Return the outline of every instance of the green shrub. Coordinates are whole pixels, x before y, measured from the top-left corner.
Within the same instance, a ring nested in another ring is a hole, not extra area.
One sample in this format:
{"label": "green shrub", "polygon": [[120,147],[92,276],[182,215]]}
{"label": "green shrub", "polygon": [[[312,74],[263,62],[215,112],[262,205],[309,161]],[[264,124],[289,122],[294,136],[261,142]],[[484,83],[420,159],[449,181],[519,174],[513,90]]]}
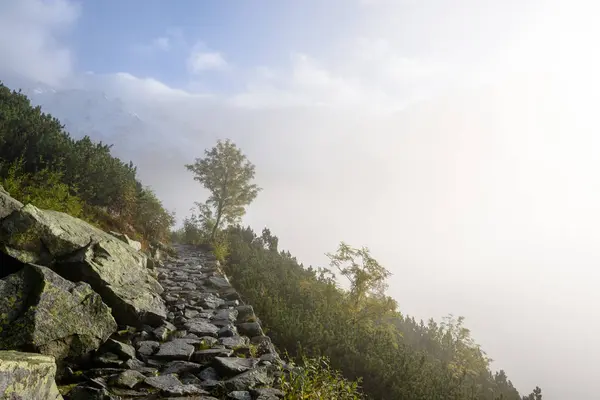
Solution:
{"label": "green shrub", "polygon": [[219,262],[223,263],[226,259],[229,254],[229,246],[226,238],[222,237],[218,237],[213,240],[211,244],[213,249],[213,253],[215,257]]}
{"label": "green shrub", "polygon": [[46,209],[64,212],[76,217],[80,217],[83,215],[84,203],[79,197],[74,194],[75,190],[62,182],[62,173],[52,170],[47,167],[34,174],[23,172],[23,160],[20,159],[7,165],[0,166],[0,168],[6,170],[6,177],[0,180],[5,189],[11,196],[25,204],[30,203],[41,209]]}
{"label": "green shrub", "polygon": [[285,393],[284,400],[291,400],[304,399],[309,400],[328,400],[332,399],[343,400],[356,400],[365,398],[359,390],[360,379],[353,381],[349,381],[344,378],[339,371],[332,369],[328,358],[325,357],[313,358],[302,356],[300,365],[296,366],[293,362],[288,364],[287,372],[282,365],[280,368],[281,376],[278,382],[278,386]]}

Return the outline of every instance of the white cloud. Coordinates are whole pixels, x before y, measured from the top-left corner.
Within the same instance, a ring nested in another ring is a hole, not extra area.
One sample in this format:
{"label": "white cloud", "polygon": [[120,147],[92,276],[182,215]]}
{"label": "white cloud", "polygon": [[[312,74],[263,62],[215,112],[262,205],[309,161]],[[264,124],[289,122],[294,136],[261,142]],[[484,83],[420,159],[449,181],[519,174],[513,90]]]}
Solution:
{"label": "white cloud", "polygon": [[148,43],[135,45],[133,50],[144,56],[152,56],[158,53],[162,53],[177,49],[178,50],[185,49],[186,51],[189,46],[185,37],[182,29],[177,27],[173,27],[165,30],[164,34],[155,38]]}
{"label": "white cloud", "polygon": [[40,0],[20,0],[18,1],[0,1],[0,52],[2,59],[0,66],[0,72],[7,74],[17,73],[26,78],[56,85],[73,73],[73,55],[70,49],[61,42],[61,35],[72,27],[79,15],[80,10],[78,4],[65,0],[46,1]]}
{"label": "white cloud", "polygon": [[160,50],[165,51],[169,50],[171,46],[171,42],[170,38],[166,37],[158,37],[160,38],[156,38],[153,42],[154,47],[155,47]]}
{"label": "white cloud", "polygon": [[197,74],[205,71],[214,70],[224,70],[230,68],[228,63],[220,52],[206,50],[203,45],[197,45],[192,50],[187,61],[188,71],[193,74]]}

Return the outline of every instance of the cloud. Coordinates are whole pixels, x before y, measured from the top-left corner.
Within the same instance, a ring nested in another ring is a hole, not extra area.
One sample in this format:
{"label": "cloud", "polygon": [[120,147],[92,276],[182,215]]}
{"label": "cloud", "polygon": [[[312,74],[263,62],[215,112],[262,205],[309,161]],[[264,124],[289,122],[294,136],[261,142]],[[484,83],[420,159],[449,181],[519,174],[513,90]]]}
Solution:
{"label": "cloud", "polygon": [[0,1],[0,52],[2,59],[0,66],[0,72],[7,74],[17,73],[24,77],[49,84],[57,85],[73,73],[73,67],[74,57],[71,50],[61,40],[63,34],[69,30],[79,17],[80,9],[77,4],[66,0],[45,1],[41,0],[21,0],[17,1]]}
{"label": "cloud", "polygon": [[168,51],[171,47],[171,41],[169,37],[158,37],[160,38],[156,38],[153,42],[153,46],[158,49],[164,51]]}
{"label": "cloud", "polygon": [[197,43],[192,49],[187,61],[188,71],[192,74],[196,74],[212,70],[220,71],[228,69],[230,66],[221,53],[207,49],[205,45],[201,43]]}
{"label": "cloud", "polygon": [[354,109],[378,112],[399,110],[424,95],[428,95],[433,88],[442,86],[443,80],[452,71],[451,67],[442,63],[401,56],[390,43],[383,40],[360,38],[353,41],[346,49],[345,55],[334,60],[319,60],[304,53],[290,53],[287,66],[279,68],[260,67],[256,69],[249,79],[244,89],[232,95],[229,100],[237,106],[252,108],[274,108],[294,106],[303,106]]}
{"label": "cloud", "polygon": [[152,56],[161,53],[168,52],[174,50],[180,50],[185,49],[186,51],[189,47],[182,29],[178,27],[172,27],[165,30],[164,34],[153,39],[149,43],[139,44],[134,47],[134,51],[144,56]]}

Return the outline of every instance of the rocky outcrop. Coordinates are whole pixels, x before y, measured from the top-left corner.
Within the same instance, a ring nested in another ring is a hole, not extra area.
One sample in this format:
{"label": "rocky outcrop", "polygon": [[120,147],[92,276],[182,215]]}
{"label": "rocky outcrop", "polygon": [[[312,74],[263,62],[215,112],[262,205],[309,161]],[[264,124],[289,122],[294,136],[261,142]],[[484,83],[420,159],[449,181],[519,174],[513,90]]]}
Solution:
{"label": "rocky outcrop", "polygon": [[82,393],[103,390],[106,399],[128,398],[150,398],[152,393],[159,393],[158,399],[178,397],[208,400],[225,399],[276,400],[283,396],[282,392],[271,387],[279,375],[280,368],[283,364],[269,338],[264,335],[251,306],[240,304],[239,297],[221,270],[213,256],[189,246],[177,246],[178,257],[165,259],[164,266],[158,268],[158,277],[164,288],[163,296],[168,306],[167,320],[158,328],[147,326],[140,329],[129,328],[116,333],[95,354],[93,364],[79,374],[74,374],[67,383],[80,381],[66,398],[77,398]]}
{"label": "rocky outcrop", "polygon": [[0,281],[0,349],[22,349],[50,355],[59,360],[77,358],[97,349],[117,329],[117,325],[111,314],[111,310],[103,303],[99,295],[93,291],[89,285],[83,282],[73,283],[61,277],[48,268],[35,265],[26,265],[22,270]]}
{"label": "rocky outcrop", "polygon": [[10,196],[4,189],[0,184],[0,219],[4,218],[10,214],[14,211],[19,210],[24,205],[18,201]]}
{"label": "rocky outcrop", "polygon": [[14,351],[0,351],[0,399],[21,400],[63,400],[55,384],[55,377],[56,367],[53,357],[37,354],[16,352]]}
{"label": "rocky outcrop", "polygon": [[111,231],[109,233],[120,240],[129,245],[137,251],[141,251],[142,250],[142,246],[140,242],[132,239],[127,235],[122,233]]}
{"label": "rocky outcrop", "polygon": [[65,278],[75,282],[80,281],[87,282],[102,298],[105,303],[112,308],[113,315],[119,324],[124,325],[140,326],[144,324],[159,326],[166,316],[166,309],[160,295],[163,287],[148,273],[146,256],[120,240],[81,220],[60,212],[39,209],[32,205],[28,204],[0,221],[0,250],[24,263],[34,263],[47,266]]}
{"label": "rocky outcrop", "polygon": [[[209,251],[189,246],[170,247],[159,244],[150,245],[147,256],[125,235],[106,233],[78,219],[59,212],[38,209],[30,204],[23,206],[4,192],[0,192],[4,207],[0,219],[0,261],[3,267],[0,276],[0,350],[31,351],[51,356],[22,356],[16,361],[11,361],[15,353],[0,354],[0,393],[10,393],[10,399],[59,399],[54,386],[50,385],[55,373],[59,380],[59,388],[67,400],[92,399],[158,399],[181,398],[206,400],[225,399],[276,400],[284,394],[271,387],[285,368],[269,338],[265,335],[251,306],[240,304],[241,299]],[[2,374],[3,368],[10,363],[13,372]]]}

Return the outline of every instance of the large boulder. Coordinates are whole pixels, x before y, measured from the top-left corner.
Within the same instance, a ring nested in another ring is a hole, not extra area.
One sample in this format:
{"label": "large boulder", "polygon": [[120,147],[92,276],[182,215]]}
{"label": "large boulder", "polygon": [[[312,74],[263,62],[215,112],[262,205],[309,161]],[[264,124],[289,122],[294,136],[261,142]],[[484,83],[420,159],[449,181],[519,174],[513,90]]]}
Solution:
{"label": "large boulder", "polygon": [[141,243],[132,239],[127,235],[122,233],[111,231],[109,233],[120,240],[129,245],[137,251],[141,251],[142,247]]}
{"label": "large boulder", "polygon": [[0,184],[0,219],[4,218],[10,214],[14,211],[19,210],[24,205],[18,201],[10,196],[4,189]]}
{"label": "large boulder", "polygon": [[29,204],[0,221],[0,250],[22,262],[40,264],[51,268],[65,278],[75,282],[82,281],[89,283],[95,291],[101,295],[104,302],[112,308],[113,316],[120,325],[139,326],[146,324],[158,327],[166,317],[166,308],[160,295],[163,290],[159,283],[148,273],[146,256],[113,236],[81,220],[60,212],[39,209]]}
{"label": "large boulder", "polygon": [[103,303],[99,295],[93,291],[89,285],[83,282],[73,283],[61,277],[48,268],[35,265],[26,265],[20,271],[0,280],[0,349],[35,351],[39,353],[52,356],[58,360],[69,358],[76,359],[98,348],[118,328],[108,306]]}
{"label": "large boulder", "polygon": [[56,386],[55,381],[56,366],[53,357],[38,354],[17,352],[13,351],[0,351],[0,399],[23,400],[63,400]]}

